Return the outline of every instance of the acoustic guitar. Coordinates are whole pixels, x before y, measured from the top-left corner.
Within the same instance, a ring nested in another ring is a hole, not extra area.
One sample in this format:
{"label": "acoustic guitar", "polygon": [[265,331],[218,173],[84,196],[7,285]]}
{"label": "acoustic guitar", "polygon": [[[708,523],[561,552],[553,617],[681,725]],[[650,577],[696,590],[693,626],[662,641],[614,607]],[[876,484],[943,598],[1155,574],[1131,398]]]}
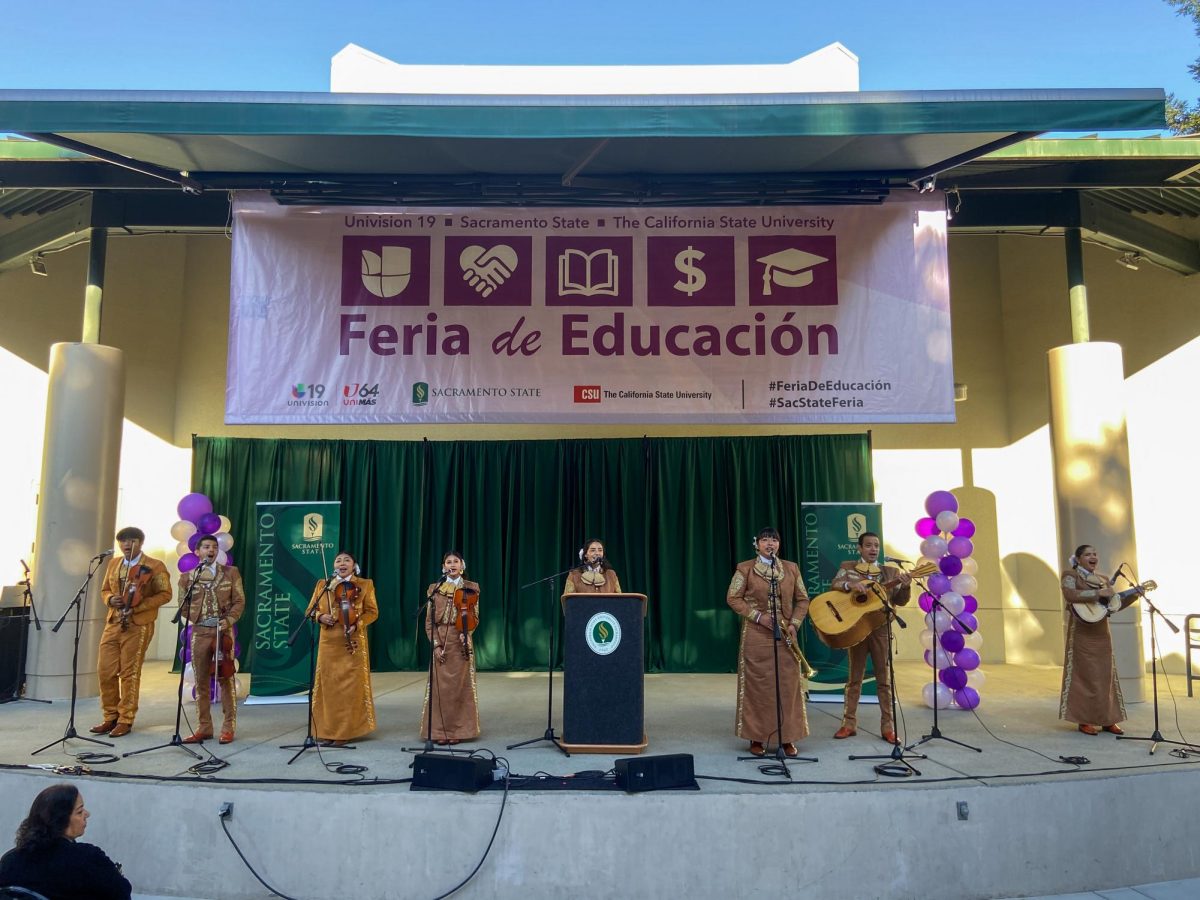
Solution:
{"label": "acoustic guitar", "polygon": [[1072,611],[1076,617],[1085,622],[1092,623],[1097,623],[1119,611],[1123,608],[1124,601],[1135,594],[1139,595],[1157,589],[1156,581],[1151,580],[1115,594],[1109,599],[1100,598],[1070,604]]}
{"label": "acoustic guitar", "polygon": [[[886,621],[888,589],[892,581],[882,584],[869,580],[863,582],[867,589],[865,594],[859,595],[838,590],[833,590],[820,594],[811,601],[808,614],[822,642],[835,649],[846,649],[859,643]],[[939,569],[937,563],[930,562],[921,565],[907,572],[913,578],[920,578],[936,573]]]}

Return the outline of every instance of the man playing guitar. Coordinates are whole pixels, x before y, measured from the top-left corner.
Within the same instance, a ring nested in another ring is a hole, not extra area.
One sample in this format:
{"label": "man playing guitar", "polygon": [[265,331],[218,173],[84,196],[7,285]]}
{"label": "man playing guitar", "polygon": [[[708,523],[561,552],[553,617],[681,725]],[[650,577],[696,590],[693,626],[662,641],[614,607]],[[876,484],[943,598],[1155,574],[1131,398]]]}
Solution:
{"label": "man playing guitar", "polygon": [[[869,654],[873,665],[881,717],[881,735],[886,742],[894,744],[896,740],[892,709],[892,688],[888,663],[888,630],[886,620],[861,642],[848,648],[848,679],[844,695],[844,713],[842,722],[834,737],[842,740],[856,734],[856,713],[865,674],[866,661]],[[857,538],[861,559],[843,562],[831,583],[831,589],[857,595],[866,595],[868,582],[876,582],[886,591],[888,604],[905,605],[910,597],[910,577],[897,567],[877,565],[882,543],[874,532],[865,532]]]}
{"label": "man playing guitar", "polygon": [[145,532],[135,527],[126,527],[117,533],[116,539],[121,549],[121,556],[110,560],[101,589],[101,597],[108,609],[99,647],[98,674],[103,721],[89,729],[93,733],[119,737],[130,733],[138,707],[140,676],[146,652],[154,633],[158,608],[169,602],[172,596],[170,577],[163,563],[142,553]]}

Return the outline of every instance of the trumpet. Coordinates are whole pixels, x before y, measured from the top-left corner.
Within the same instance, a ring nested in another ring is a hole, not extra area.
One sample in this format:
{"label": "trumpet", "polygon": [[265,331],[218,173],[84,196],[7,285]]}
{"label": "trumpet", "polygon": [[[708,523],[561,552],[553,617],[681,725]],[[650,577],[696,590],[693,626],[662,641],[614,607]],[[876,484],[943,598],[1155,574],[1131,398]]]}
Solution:
{"label": "trumpet", "polygon": [[793,641],[788,637],[785,642],[789,650],[799,665],[802,679],[806,680],[810,680],[817,674],[817,670],[813,668],[798,645],[798,643]]}

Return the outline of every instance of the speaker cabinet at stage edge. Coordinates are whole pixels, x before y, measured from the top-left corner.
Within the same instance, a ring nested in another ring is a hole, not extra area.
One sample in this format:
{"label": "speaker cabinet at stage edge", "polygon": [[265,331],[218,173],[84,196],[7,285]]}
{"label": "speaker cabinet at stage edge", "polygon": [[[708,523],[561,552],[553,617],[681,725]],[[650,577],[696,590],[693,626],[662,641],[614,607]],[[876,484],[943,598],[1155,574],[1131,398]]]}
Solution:
{"label": "speaker cabinet at stage edge", "polygon": [[675,788],[697,788],[694,773],[694,757],[690,754],[667,754],[655,756],[622,758],[614,761],[617,785],[630,793]]}
{"label": "speaker cabinet at stage edge", "polygon": [[413,766],[413,777],[410,790],[450,790],[466,792],[475,792],[492,784],[494,762],[489,759],[477,757],[457,757],[431,753],[415,755]]}
{"label": "speaker cabinet at stage edge", "polygon": [[6,703],[20,698],[25,680],[25,674],[27,646],[27,631],[29,624],[29,607],[7,607],[0,610],[0,703]]}

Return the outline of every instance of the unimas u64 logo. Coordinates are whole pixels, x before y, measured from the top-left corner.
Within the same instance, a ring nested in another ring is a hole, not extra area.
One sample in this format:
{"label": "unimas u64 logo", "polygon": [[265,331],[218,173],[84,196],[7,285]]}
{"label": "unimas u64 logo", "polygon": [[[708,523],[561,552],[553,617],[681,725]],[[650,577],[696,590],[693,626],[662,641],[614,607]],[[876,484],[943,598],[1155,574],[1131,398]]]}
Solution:
{"label": "unimas u64 logo", "polygon": [[621,626],[614,616],[606,612],[600,612],[592,616],[587,623],[585,637],[586,643],[591,650],[598,655],[609,655],[617,649],[621,641]]}

